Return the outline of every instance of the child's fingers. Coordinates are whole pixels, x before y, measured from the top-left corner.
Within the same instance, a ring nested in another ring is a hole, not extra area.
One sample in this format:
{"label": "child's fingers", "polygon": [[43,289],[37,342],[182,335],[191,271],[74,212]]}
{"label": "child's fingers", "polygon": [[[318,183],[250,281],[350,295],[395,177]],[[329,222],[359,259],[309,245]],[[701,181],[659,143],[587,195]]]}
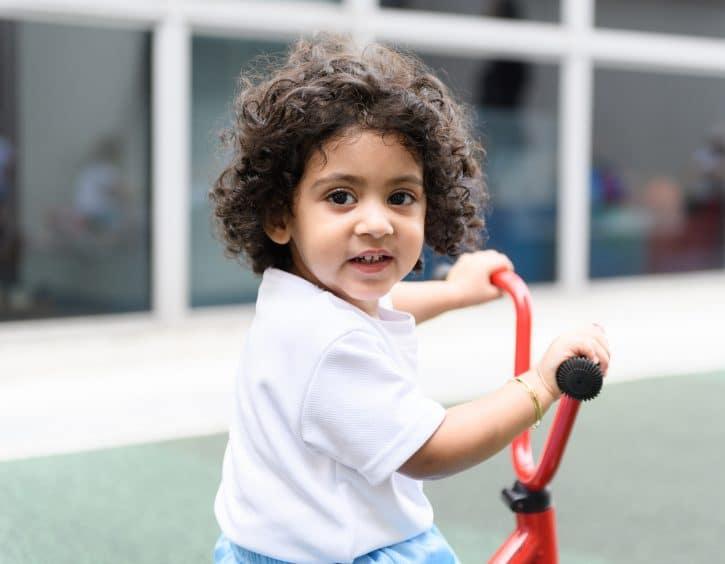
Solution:
{"label": "child's fingers", "polygon": [[609,367],[610,361],[610,357],[609,353],[607,349],[597,342],[595,342],[594,349],[599,362],[598,363],[603,374],[606,375]]}
{"label": "child's fingers", "polygon": [[492,270],[496,271],[501,270],[507,270],[514,271],[514,266],[511,260],[504,254],[497,251],[490,251],[494,253],[492,261],[494,262]]}
{"label": "child's fingers", "polygon": [[508,256],[495,250],[497,260],[500,264],[500,265],[505,267],[510,270],[514,270],[514,266],[512,261],[510,260]]}
{"label": "child's fingers", "polygon": [[583,328],[575,333],[570,349],[575,356],[583,356],[600,366],[604,372],[608,368],[610,356],[608,344],[606,338],[600,329],[593,326]]}
{"label": "child's fingers", "polygon": [[597,345],[597,353],[600,358],[600,363],[603,373],[606,373],[610,363],[611,355],[608,340],[604,328],[598,324],[594,324],[595,329],[593,336]]}
{"label": "child's fingers", "polygon": [[487,267],[496,269],[503,268],[513,270],[513,264],[506,255],[498,251],[491,249],[486,250],[481,250],[469,253],[463,253],[458,260],[474,262],[480,261],[481,264],[485,264]]}
{"label": "child's fingers", "polygon": [[583,339],[581,353],[595,363],[599,365],[603,373],[606,374],[610,363],[610,357],[608,341],[602,327],[598,325],[594,324],[584,329],[586,335]]}
{"label": "child's fingers", "polygon": [[601,360],[598,353],[598,348],[595,339],[586,339],[578,344],[576,348],[576,355],[585,357],[594,363],[599,364]]}

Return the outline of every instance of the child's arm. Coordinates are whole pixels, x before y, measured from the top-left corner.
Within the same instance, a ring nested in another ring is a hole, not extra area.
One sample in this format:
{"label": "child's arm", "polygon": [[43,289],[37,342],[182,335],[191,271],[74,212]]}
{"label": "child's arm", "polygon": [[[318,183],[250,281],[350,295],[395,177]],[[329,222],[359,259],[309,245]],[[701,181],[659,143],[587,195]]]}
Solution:
{"label": "child's arm", "polygon": [[[415,479],[431,479],[443,477],[465,470],[485,460],[505,447],[518,435],[535,422],[535,407],[526,387],[514,382],[509,382],[502,387],[478,399],[448,409],[442,423],[431,437],[398,471]],[[547,410],[561,395],[555,377],[556,370],[561,363],[574,356],[585,356],[599,365],[605,375],[609,364],[609,349],[607,340],[601,327],[594,325],[563,335],[554,341],[538,364],[521,376],[537,394],[543,412]]]}
{"label": "child's arm", "polygon": [[501,291],[490,282],[490,277],[493,272],[503,269],[514,270],[511,261],[504,255],[492,250],[462,254],[451,268],[445,281],[401,282],[395,285],[391,292],[391,296],[395,309],[413,314],[417,324],[450,310],[483,303],[498,298],[502,295]]}

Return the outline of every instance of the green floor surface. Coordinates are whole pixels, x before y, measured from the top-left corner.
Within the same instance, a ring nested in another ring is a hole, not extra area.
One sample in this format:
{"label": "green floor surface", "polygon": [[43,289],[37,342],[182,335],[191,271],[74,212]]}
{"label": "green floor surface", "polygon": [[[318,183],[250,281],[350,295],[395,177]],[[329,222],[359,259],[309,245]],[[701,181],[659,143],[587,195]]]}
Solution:
{"label": "green floor surface", "polygon": [[[725,430],[723,402],[725,395],[725,373],[720,373],[634,382],[605,388],[602,398],[583,406],[565,458],[552,489],[557,511],[562,563],[700,563],[722,561],[721,537],[725,528],[725,493],[718,478],[725,464]],[[211,511],[226,437],[217,435],[153,444],[0,463],[0,564],[93,564],[208,563],[218,531]],[[454,477],[427,484],[426,489],[436,511],[436,521],[464,563],[485,562],[512,529],[513,517],[499,500],[499,490],[513,482],[508,450],[478,467]],[[545,435],[544,428],[534,433],[537,444]]]}

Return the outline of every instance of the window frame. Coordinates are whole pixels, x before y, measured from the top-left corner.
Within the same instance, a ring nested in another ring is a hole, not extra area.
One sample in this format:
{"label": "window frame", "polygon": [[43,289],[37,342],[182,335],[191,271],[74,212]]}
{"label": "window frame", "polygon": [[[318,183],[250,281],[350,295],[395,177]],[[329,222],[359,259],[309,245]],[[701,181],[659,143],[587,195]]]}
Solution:
{"label": "window frame", "polygon": [[399,41],[433,54],[475,56],[508,55],[532,62],[542,61],[559,65],[559,180],[555,287],[568,291],[581,291],[601,282],[588,277],[590,204],[588,186],[591,160],[593,75],[595,67],[666,71],[676,73],[725,77],[725,39],[595,28],[593,0],[560,0],[560,23],[533,22],[380,8],[376,0],[344,0],[339,4],[305,2],[221,0],[211,3],[200,0],[153,1],[117,0],[100,3],[65,0],[9,0],[0,7],[1,19],[142,29],[152,31],[152,124],[151,249],[152,295],[150,316],[167,322],[190,315],[190,198],[191,44],[194,34],[234,38],[290,40],[325,28],[350,33],[361,45],[373,40]]}

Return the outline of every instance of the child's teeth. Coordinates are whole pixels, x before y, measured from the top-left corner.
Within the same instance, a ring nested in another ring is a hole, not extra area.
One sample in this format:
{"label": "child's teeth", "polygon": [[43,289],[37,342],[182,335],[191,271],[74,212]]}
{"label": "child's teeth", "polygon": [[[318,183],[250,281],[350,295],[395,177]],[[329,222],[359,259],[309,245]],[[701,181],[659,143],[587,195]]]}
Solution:
{"label": "child's teeth", "polygon": [[377,262],[382,261],[384,257],[381,255],[377,255],[379,256],[363,256],[358,260],[360,260],[367,263]]}

